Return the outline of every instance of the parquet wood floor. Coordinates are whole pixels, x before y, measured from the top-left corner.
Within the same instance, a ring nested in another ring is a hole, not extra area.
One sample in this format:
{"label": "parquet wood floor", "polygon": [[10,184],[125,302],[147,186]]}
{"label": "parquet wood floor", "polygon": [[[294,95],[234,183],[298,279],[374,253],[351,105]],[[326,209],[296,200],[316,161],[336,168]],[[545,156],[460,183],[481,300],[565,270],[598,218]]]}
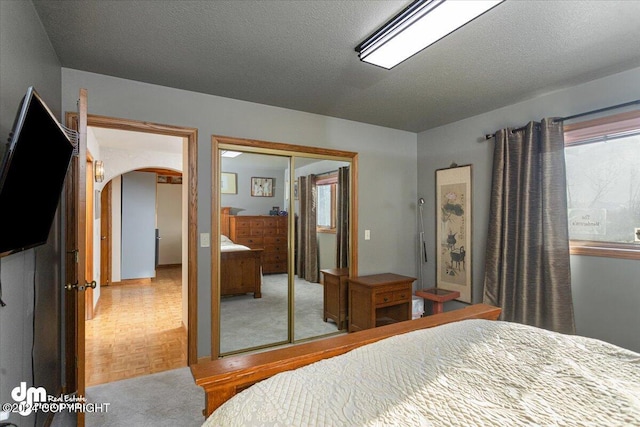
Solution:
{"label": "parquet wood floor", "polygon": [[182,325],[181,286],[181,267],[157,269],[157,277],[146,283],[133,282],[129,283],[102,287],[99,303],[93,319],[86,322],[86,371],[86,385],[90,386],[187,366],[187,341],[186,332]]}

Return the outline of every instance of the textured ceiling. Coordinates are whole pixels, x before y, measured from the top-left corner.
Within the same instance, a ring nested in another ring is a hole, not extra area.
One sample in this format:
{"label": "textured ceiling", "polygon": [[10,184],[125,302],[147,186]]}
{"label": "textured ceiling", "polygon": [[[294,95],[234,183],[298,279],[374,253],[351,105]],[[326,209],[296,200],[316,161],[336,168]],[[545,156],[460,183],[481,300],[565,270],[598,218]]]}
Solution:
{"label": "textured ceiling", "polygon": [[158,1],[53,1],[35,0],[34,4],[63,67],[71,68],[177,88],[418,132],[530,98],[543,93],[640,66],[640,1],[564,1],[558,0],[536,1],[509,0],[390,71],[360,62],[354,49],[365,37],[407,5],[409,1],[308,0]]}

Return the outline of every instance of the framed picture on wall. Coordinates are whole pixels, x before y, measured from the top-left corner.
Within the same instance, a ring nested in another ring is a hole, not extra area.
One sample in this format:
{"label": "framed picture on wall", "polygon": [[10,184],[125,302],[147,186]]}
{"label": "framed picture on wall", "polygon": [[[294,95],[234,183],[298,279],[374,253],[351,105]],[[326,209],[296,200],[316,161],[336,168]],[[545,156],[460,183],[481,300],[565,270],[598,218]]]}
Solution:
{"label": "framed picture on wall", "polygon": [[237,194],[237,173],[231,173],[221,172],[221,194]]}
{"label": "framed picture on wall", "polygon": [[472,247],[471,242],[472,206],[471,202],[472,190],[472,170],[471,165],[458,166],[454,164],[448,168],[436,170],[436,287],[460,292],[459,300],[471,304],[472,292]]}
{"label": "framed picture on wall", "polygon": [[251,177],[251,196],[256,197],[273,197],[274,178],[257,177]]}

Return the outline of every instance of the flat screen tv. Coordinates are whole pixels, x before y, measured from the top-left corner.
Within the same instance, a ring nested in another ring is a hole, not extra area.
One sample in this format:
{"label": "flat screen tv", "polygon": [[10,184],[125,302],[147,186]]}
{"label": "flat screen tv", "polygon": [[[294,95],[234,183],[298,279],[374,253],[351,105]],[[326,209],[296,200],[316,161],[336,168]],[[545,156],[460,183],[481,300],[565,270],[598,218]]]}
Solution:
{"label": "flat screen tv", "polygon": [[24,97],[17,113],[0,168],[0,257],[41,245],[47,242],[74,148],[70,138],[34,88],[30,87]]}

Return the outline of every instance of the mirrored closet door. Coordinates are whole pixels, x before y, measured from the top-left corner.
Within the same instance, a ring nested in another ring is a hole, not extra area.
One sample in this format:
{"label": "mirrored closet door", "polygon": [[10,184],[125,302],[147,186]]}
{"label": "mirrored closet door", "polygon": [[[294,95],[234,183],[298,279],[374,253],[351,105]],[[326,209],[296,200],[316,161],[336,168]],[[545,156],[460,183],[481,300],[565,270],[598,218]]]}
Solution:
{"label": "mirrored closet door", "polygon": [[224,151],[220,159],[221,170],[220,265],[220,353],[225,354],[289,342],[289,326],[288,229],[288,218],[282,214],[288,210],[285,205],[285,184],[288,180],[289,157],[266,154],[244,152],[236,157],[228,157]]}
{"label": "mirrored closet door", "polygon": [[[296,262],[294,280],[294,339],[297,341],[335,333],[344,328],[346,323],[338,324],[332,319],[328,319],[325,312],[326,304],[346,310],[346,306],[338,307],[341,303],[346,304],[345,295],[335,295],[332,289],[325,293],[323,270],[334,270],[340,267],[348,267],[348,248],[343,243],[342,252],[344,256],[340,262],[340,248],[338,244],[338,237],[348,237],[348,227],[339,230],[340,226],[348,226],[348,218],[343,217],[348,211],[349,180],[344,180],[344,170],[349,171],[349,162],[298,157],[294,157],[295,172],[294,185],[294,205],[296,232]],[[338,179],[342,167],[343,179]]]}
{"label": "mirrored closet door", "polygon": [[214,137],[212,162],[213,170],[212,184],[221,191],[213,193],[212,229],[219,231],[212,236],[219,238],[219,248],[212,246],[212,354],[220,356],[249,351],[345,332],[345,325],[325,316],[326,295],[321,270],[343,267],[356,274],[354,207],[356,182],[352,173],[357,164],[357,153],[317,149],[292,145]]}

